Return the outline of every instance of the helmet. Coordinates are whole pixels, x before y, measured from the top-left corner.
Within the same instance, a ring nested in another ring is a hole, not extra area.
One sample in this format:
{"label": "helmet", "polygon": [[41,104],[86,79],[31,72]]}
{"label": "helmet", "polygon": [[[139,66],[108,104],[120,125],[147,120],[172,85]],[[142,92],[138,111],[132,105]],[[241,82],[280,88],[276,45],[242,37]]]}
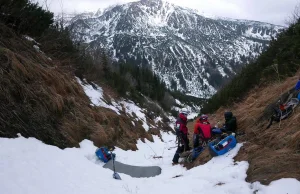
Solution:
{"label": "helmet", "polygon": [[201,122],[208,121],[208,116],[206,115],[202,115],[201,114],[200,119]]}
{"label": "helmet", "polygon": [[188,115],[188,111],[187,108],[182,108],[181,113],[187,115]]}

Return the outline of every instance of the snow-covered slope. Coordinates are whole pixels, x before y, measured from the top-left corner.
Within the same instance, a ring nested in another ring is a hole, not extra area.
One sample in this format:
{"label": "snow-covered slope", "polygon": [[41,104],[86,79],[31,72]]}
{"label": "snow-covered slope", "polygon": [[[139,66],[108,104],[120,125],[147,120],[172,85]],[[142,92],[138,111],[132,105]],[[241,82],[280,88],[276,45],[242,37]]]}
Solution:
{"label": "snow-covered slope", "polygon": [[[214,158],[206,164],[192,169],[188,171],[180,165],[172,166],[171,162],[175,149],[169,149],[175,145],[175,137],[166,133],[162,133],[163,143],[159,137],[154,136],[154,142],[145,141],[145,143],[139,140],[137,146],[139,151],[125,151],[117,148],[115,152],[117,156],[116,160],[127,164],[143,166],[156,165],[162,167],[162,174],[158,176],[150,178],[133,178],[127,175],[120,173],[122,180],[116,180],[112,178],[112,171],[102,168],[103,163],[98,160],[94,154],[96,149],[92,142],[85,140],[80,143],[80,148],[69,148],[62,150],[54,146],[49,146],[34,138],[27,139],[23,137],[19,137],[15,139],[0,138],[0,179],[1,193],[6,194],[39,194],[43,193],[52,194],[91,194],[108,193],[121,194],[125,193],[134,194],[150,194],[154,193],[159,194],[171,193],[176,194],[217,194],[254,194],[300,194],[300,182],[295,179],[283,179],[273,182],[268,186],[264,186],[257,182],[253,183],[248,183],[245,181],[248,162],[234,162],[233,158],[237,153],[242,145],[240,144],[226,155]],[[162,158],[153,158],[153,156],[161,156]],[[177,175],[181,175],[179,178],[172,178]]]}
{"label": "snow-covered slope", "polygon": [[[120,111],[124,111],[129,118],[133,118],[134,121],[143,123],[142,126],[147,131],[152,128],[156,128],[163,123],[162,116],[169,119],[169,123],[165,123],[172,128],[170,129],[174,129],[174,125],[176,121],[176,117],[170,113],[164,112],[162,108],[156,103],[156,106],[160,107],[162,115],[158,116],[158,117],[153,119],[154,123],[149,122],[149,117],[147,120],[147,109],[139,107],[136,103],[128,99],[124,99],[117,101],[111,98],[109,103],[104,98],[103,91],[101,87],[94,83],[93,82],[93,86],[87,83],[83,83],[80,79],[76,77],[77,82],[81,85],[85,93],[91,101],[91,105],[105,108],[110,109],[115,112],[119,115],[121,115]],[[181,102],[177,99],[175,99],[176,103],[172,108],[178,114],[182,108],[186,108],[189,112],[188,119],[193,119],[198,115],[200,111],[200,107],[195,105],[193,106],[185,104]],[[134,122],[131,123],[135,126]]]}
{"label": "snow-covered slope", "polygon": [[[147,131],[151,128],[156,128],[158,127],[153,125],[155,124],[150,124],[149,119],[149,117],[147,121],[146,112],[148,111],[138,106],[137,104],[130,100],[126,99],[124,99],[117,101],[111,98],[109,102],[105,101],[102,88],[96,84],[92,84],[95,86],[89,85],[91,84],[84,83],[78,78],[76,78],[78,82],[83,88],[85,93],[89,98],[91,101],[91,105],[96,106],[107,108],[112,110],[118,114],[119,115],[121,115],[120,111],[125,111],[126,116],[129,118],[133,118],[134,121],[143,123],[142,125],[145,130]],[[156,119],[155,125],[162,121]],[[165,113],[164,113],[166,117],[170,116]],[[135,125],[135,124],[132,120],[132,125],[136,126]]]}
{"label": "snow-covered slope", "polygon": [[187,109],[189,114],[188,114],[187,118],[190,119],[194,119],[199,115],[201,107],[200,109],[200,107],[195,105],[193,106],[188,105],[181,102],[179,101],[181,100],[175,99],[176,105],[172,107],[172,110],[174,110],[178,112],[180,112],[182,108],[186,108]]}
{"label": "snow-covered slope", "polygon": [[214,93],[222,84],[227,79],[236,73],[242,65],[258,56],[267,46],[272,36],[275,37],[277,33],[281,31],[283,27],[265,23],[253,21],[228,19],[224,18],[206,17],[191,9],[180,7],[161,0],[142,0],[139,1],[111,7],[98,14],[84,15],[84,17],[78,17],[73,19],[70,26],[74,41],[81,41],[89,43],[90,49],[100,46],[105,47],[110,53],[115,60],[124,61],[138,65],[148,66],[164,80],[169,87],[178,89],[184,91],[188,94],[200,97],[207,97]]}

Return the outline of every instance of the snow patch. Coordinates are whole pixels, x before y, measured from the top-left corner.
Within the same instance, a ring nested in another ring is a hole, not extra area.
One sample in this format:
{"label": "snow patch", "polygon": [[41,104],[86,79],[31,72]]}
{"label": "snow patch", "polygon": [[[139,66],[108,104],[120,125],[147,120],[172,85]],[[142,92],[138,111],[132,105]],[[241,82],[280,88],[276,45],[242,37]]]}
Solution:
{"label": "snow patch", "polygon": [[146,116],[143,109],[138,106],[132,101],[128,100],[124,100],[117,102],[112,99],[111,100],[112,105],[110,105],[104,101],[103,96],[103,91],[101,87],[93,83],[94,87],[92,85],[88,84],[84,84],[80,79],[76,77],[77,82],[83,87],[85,93],[90,99],[92,103],[91,105],[98,106],[110,109],[117,113],[119,116],[121,111],[123,111],[123,106],[125,110],[125,113],[127,113],[132,117],[137,117],[136,121],[140,120],[143,124],[142,125],[147,132],[150,128],[147,122]]}
{"label": "snow patch", "polygon": [[[92,85],[88,84],[84,84],[80,79],[76,77],[77,82],[81,85],[84,90],[85,94],[88,96],[92,103],[91,105],[98,106],[110,109],[117,113],[119,115],[120,115],[119,111],[115,106],[109,105],[104,101],[103,96],[103,92],[102,88],[95,84],[94,83],[94,87]],[[94,88],[95,86],[97,88]]]}
{"label": "snow patch", "polygon": [[156,118],[155,119],[155,123],[161,122],[162,121],[162,117],[160,116]]}
{"label": "snow patch", "polygon": [[25,39],[38,45],[39,45],[41,44],[36,41],[31,37],[27,35],[23,35],[23,39],[24,37]]}
{"label": "snow patch", "polygon": [[147,123],[146,117],[144,113],[144,110],[137,106],[134,102],[130,101],[123,101],[119,103],[119,104],[123,105],[126,111],[126,113],[128,113],[133,117],[134,117],[133,112],[138,118],[138,119],[142,121],[143,122],[143,126],[146,131],[148,131],[150,127],[149,126]]}
{"label": "snow patch", "polygon": [[190,113],[187,117],[189,119],[193,119],[198,116],[199,113],[198,113],[192,112],[194,113]]}

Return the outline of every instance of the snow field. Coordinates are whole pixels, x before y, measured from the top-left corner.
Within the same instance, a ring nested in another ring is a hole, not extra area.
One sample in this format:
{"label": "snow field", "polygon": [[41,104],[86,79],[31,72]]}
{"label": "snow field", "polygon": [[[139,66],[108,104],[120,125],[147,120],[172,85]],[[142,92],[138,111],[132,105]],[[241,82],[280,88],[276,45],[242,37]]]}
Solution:
{"label": "snow field", "polygon": [[[27,193],[30,194],[49,193],[62,194],[70,193],[75,194],[92,193],[134,193],[138,194],[167,193],[177,194],[181,193],[186,194],[193,193],[202,194],[211,194],[215,193],[222,194],[252,194],[256,191],[256,194],[300,194],[300,183],[294,179],[283,179],[272,182],[269,186],[264,186],[257,182],[252,184],[245,181],[247,169],[249,165],[246,161],[238,162],[234,162],[233,158],[238,152],[242,144],[238,144],[236,148],[223,156],[216,157],[204,165],[199,166],[188,171],[180,165],[172,166],[172,159],[176,149],[175,136],[171,134],[161,133],[163,141],[157,136],[153,136],[154,142],[137,140],[138,151],[125,151],[117,147],[115,151],[117,155],[116,160],[127,164],[139,166],[150,166],[154,165],[162,167],[162,174],[158,176],[150,178],[133,178],[127,175],[119,173],[122,179],[120,182],[112,178],[112,171],[101,167],[105,164],[98,160],[95,154],[96,148],[90,140],[85,140],[80,143],[80,148],[69,148],[62,150],[54,146],[45,145],[40,141],[34,138],[27,139],[23,137],[12,139],[0,138],[0,187],[1,185],[0,193],[11,194]],[[125,100],[118,102],[112,101],[112,105],[107,104],[103,98],[103,90],[97,84],[94,89],[91,85],[82,83],[78,78],[77,80],[91,101],[92,105],[108,108],[119,114],[124,106],[126,114],[133,116],[133,112],[137,117],[137,120],[143,120],[145,130],[149,129],[143,109],[137,106],[134,102]],[[176,104],[185,106],[177,99]],[[170,127],[175,118],[170,118]],[[196,113],[191,112],[190,117],[196,116]],[[154,120],[157,122],[162,118],[158,118]],[[191,111],[192,107],[186,107]],[[177,178],[172,178],[179,175],[181,175]]]}
{"label": "snow field", "polygon": [[[251,194],[255,191],[259,194],[300,194],[300,183],[294,179],[283,179],[272,182],[270,186],[264,186],[257,182],[252,184],[245,181],[248,164],[246,161],[238,162],[234,162],[233,158],[238,152],[242,144],[238,144],[238,146],[223,156],[216,157],[204,165],[199,166],[188,171],[180,165],[172,166],[171,161],[176,148],[168,149],[175,146],[175,139],[172,134],[162,133],[163,142],[156,135],[153,142],[146,141],[144,144],[140,139],[137,143],[139,151],[125,151],[119,148],[114,151],[117,155],[116,160],[127,164],[144,166],[155,165],[162,167],[162,174],[158,176],[150,178],[133,178],[127,175],[120,173],[121,181],[112,178],[112,171],[102,168],[103,163],[98,160],[94,153],[97,148],[89,140],[85,140],[80,143],[80,148],[69,148],[62,150],[54,146],[49,146],[34,138],[29,138],[19,137],[15,139],[0,138],[0,179],[1,193],[6,194],[39,194],[43,193],[52,194],[63,194],[70,193],[74,194],[123,193],[146,194],[160,193],[189,194],[195,193],[200,194]],[[163,156],[159,159],[154,159],[153,156]],[[171,178],[177,175],[183,176],[176,178]]]}

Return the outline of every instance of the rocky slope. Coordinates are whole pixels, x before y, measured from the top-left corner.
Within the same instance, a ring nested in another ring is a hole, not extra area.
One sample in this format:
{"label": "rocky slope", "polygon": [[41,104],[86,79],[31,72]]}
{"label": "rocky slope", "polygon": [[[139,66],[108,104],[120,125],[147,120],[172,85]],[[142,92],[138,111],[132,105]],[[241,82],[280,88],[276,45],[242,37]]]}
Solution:
{"label": "rocky slope", "polygon": [[85,14],[79,15],[72,19],[69,26],[71,30],[74,41],[82,41],[88,43],[91,49],[101,46],[110,51],[110,55],[117,61],[124,61],[138,65],[149,67],[163,79],[168,86],[174,89],[176,88],[189,94],[200,97],[206,97],[216,92],[217,89],[241,68],[243,64],[254,59],[267,47],[271,37],[276,37],[274,36],[284,28],[282,27],[260,22],[243,20],[236,20],[224,18],[210,18],[203,16],[194,10],[181,7],[159,0],[143,0],[135,2],[111,7],[102,12]]}

